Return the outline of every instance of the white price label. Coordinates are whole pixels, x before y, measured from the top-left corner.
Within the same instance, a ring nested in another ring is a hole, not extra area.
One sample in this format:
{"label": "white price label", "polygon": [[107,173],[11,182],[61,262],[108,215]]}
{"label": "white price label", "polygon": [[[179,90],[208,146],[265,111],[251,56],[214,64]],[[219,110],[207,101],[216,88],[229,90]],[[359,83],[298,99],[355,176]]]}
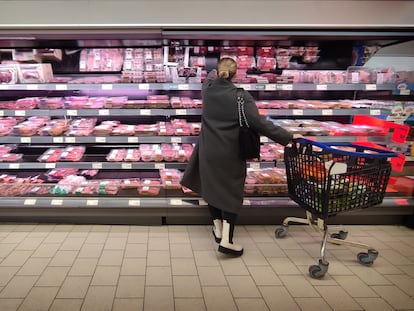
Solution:
{"label": "white price label", "polygon": [[267,143],[271,140],[269,138],[264,136],[260,136],[260,142],[263,143]]}
{"label": "white price label", "polygon": [[282,85],[282,90],[287,91],[292,91],[293,89],[293,85],[289,84],[284,85],[286,84]]}
{"label": "white price label", "polygon": [[371,109],[370,111],[370,115],[377,115],[375,116],[381,115],[381,110],[379,109]]}
{"label": "white price label", "polygon": [[276,84],[266,84],[265,86],[265,90],[268,91],[275,91],[276,89]]}
{"label": "white price label", "polygon": [[38,90],[38,85],[36,84],[28,84],[26,87],[27,90]]}
{"label": "white price label", "polygon": [[400,91],[400,95],[410,95],[410,89],[403,89],[401,90]]}
{"label": "white price label", "polygon": [[2,110],[0,110],[0,116],[4,116],[4,111]]}
{"label": "white price label", "polygon": [[333,113],[332,109],[322,109],[322,115],[330,116],[334,114]]}
{"label": "white price label", "polygon": [[208,205],[208,204],[205,200],[201,199],[199,199],[199,205]]}
{"label": "white price label", "polygon": [[35,205],[36,203],[36,199],[25,199],[24,201],[24,205]]}
{"label": "white price label", "polygon": [[9,164],[9,169],[19,169],[20,167],[19,163],[13,163]]}
{"label": "white price label", "polygon": [[31,138],[29,137],[21,137],[20,142],[23,143],[31,143]]}
{"label": "white price label", "polygon": [[66,137],[65,140],[66,143],[76,143],[76,138],[74,137]]}
{"label": "white price label", "polygon": [[102,169],[102,163],[96,162],[94,163],[92,163],[92,169]]}
{"label": "white price label", "polygon": [[322,84],[320,85],[316,85],[316,90],[321,91],[325,91],[327,90],[327,86],[326,84]]}
{"label": "white price label", "polygon": [[141,109],[140,111],[140,115],[150,116],[151,114],[151,110],[147,109]]}
{"label": "white price label", "polygon": [[128,205],[131,206],[140,206],[140,200],[128,200]]}
{"label": "white price label", "polygon": [[63,200],[59,199],[54,199],[51,201],[51,205],[55,206],[59,206],[63,204]]}
{"label": "white price label", "polygon": [[99,115],[104,116],[108,116],[110,114],[108,109],[100,109],[98,112]]}
{"label": "white price label", "polygon": [[122,169],[132,169],[132,164],[130,163],[122,163],[121,166]]}
{"label": "white price label", "polygon": [[65,113],[69,116],[77,116],[78,114],[77,110],[67,110],[67,113]]}
{"label": "white price label", "polygon": [[366,84],[365,86],[365,90],[370,91],[376,91],[377,89],[377,85],[375,84]]}
{"label": "white price label", "polygon": [[139,90],[148,90],[150,89],[150,85],[148,84],[139,84],[138,87]]}
{"label": "white price label", "polygon": [[113,89],[113,85],[111,84],[102,84],[101,88],[103,89],[101,90],[111,90]]}
{"label": "white price label", "polygon": [[52,143],[63,143],[63,137],[53,137],[52,141],[54,142]]}
{"label": "white price label", "polygon": [[251,90],[251,85],[249,84],[242,84],[241,83],[240,88],[242,88],[247,91],[250,90]]}
{"label": "white price label", "polygon": [[292,112],[292,114],[298,116],[302,116],[303,114],[303,110],[301,109],[293,109]]}
{"label": "white price label", "polygon": [[185,109],[176,109],[176,115],[187,115],[187,110]]}
{"label": "white price label", "polygon": [[165,164],[163,163],[155,163],[154,168],[157,169],[165,169]]}
{"label": "white price label", "polygon": [[0,84],[0,90],[8,90],[9,89],[9,85]]}
{"label": "white price label", "polygon": [[244,200],[243,201],[243,205],[251,205],[251,201],[246,199]]}
{"label": "white price label", "polygon": [[48,169],[54,169],[56,167],[56,163],[45,163],[45,168]]}
{"label": "white price label", "polygon": [[26,111],[22,110],[16,110],[15,112],[15,116],[25,116],[26,115]]}
{"label": "white price label", "polygon": [[260,163],[256,162],[253,162],[249,164],[249,167],[253,169],[260,169]]}
{"label": "white price label", "polygon": [[65,84],[57,84],[55,87],[56,90],[67,90],[67,85]]}
{"label": "white price label", "polygon": [[87,206],[97,206],[99,202],[100,201],[95,199],[95,200],[90,199],[92,200],[87,200],[86,203]]}
{"label": "white price label", "polygon": [[128,143],[138,143],[139,140],[138,137],[128,137],[127,139]]}
{"label": "white price label", "polygon": [[106,137],[96,137],[95,140],[96,143],[106,143]]}
{"label": "white price label", "polygon": [[171,137],[171,143],[181,143],[182,141],[181,137]]}
{"label": "white price label", "polygon": [[181,205],[183,204],[181,199],[171,199],[170,201],[170,205]]}
{"label": "white price label", "polygon": [[178,86],[178,90],[189,90],[189,85],[187,84],[179,84]]}

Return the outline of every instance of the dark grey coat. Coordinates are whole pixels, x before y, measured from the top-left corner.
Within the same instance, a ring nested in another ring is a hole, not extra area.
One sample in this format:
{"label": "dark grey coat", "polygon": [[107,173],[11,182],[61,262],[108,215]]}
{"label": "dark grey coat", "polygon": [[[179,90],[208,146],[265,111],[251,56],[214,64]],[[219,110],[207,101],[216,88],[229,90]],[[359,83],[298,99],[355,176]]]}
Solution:
{"label": "dark grey coat", "polygon": [[[242,205],[246,172],[246,162],[239,157],[239,143],[238,139],[239,131],[237,101],[237,88],[230,81],[220,78],[214,79],[208,78],[203,85],[202,91],[203,107],[201,132],[183,177],[181,184],[197,192],[209,204],[224,211],[237,214]],[[244,91],[246,117],[250,126],[261,134],[283,145],[287,145],[292,138],[292,134],[280,127],[276,126],[259,113],[254,100],[248,92]]]}

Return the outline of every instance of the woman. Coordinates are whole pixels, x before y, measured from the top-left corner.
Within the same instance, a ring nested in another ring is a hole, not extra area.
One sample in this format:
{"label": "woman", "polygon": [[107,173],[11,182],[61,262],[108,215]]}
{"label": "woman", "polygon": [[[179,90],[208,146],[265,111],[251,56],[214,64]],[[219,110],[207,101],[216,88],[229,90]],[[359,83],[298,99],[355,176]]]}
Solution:
{"label": "woman", "polygon": [[[237,97],[237,88],[231,81],[236,76],[237,68],[236,62],[230,58],[224,58],[219,61],[216,70],[211,71],[202,87],[203,108],[201,133],[183,177],[181,184],[200,194],[207,203],[213,222],[213,233],[219,246],[218,251],[227,254],[238,256],[243,255],[243,249],[241,245],[233,243],[234,224],[243,202],[244,187],[246,175],[246,161],[239,156],[239,129]],[[248,123],[254,130],[280,144],[286,145],[292,140],[293,135],[284,129],[275,125],[259,114],[255,101],[249,93],[243,90],[245,112]]]}

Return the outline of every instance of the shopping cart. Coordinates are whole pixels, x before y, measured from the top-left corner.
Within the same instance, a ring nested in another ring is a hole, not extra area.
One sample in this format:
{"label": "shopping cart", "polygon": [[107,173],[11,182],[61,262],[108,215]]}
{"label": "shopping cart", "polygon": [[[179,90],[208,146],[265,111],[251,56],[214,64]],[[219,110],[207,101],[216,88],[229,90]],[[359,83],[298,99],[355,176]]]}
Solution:
{"label": "shopping cart", "polygon": [[319,263],[308,268],[311,278],[322,278],[328,270],[329,262],[325,259],[326,242],[364,248],[368,252],[362,252],[357,255],[358,262],[369,267],[378,256],[378,251],[367,245],[349,241],[345,241],[347,234],[347,230],[341,230],[328,236],[327,219],[337,214],[354,209],[365,208],[382,203],[391,171],[391,165],[387,158],[398,156],[397,154],[388,150],[360,145],[356,143],[321,143],[301,138],[285,148],[284,156],[289,196],[294,201],[306,211],[306,218],[286,217],[281,227],[277,228],[275,232],[276,238],[282,238],[287,235],[289,222],[307,224],[323,233]]}

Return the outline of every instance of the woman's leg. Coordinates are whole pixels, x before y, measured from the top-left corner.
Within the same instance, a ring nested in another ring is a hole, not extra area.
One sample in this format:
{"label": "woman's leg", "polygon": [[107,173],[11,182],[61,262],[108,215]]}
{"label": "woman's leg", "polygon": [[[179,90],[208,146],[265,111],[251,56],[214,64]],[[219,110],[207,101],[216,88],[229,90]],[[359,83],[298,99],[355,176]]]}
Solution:
{"label": "woman's leg", "polygon": [[212,218],[213,224],[213,231],[212,231],[216,242],[219,243],[221,242],[222,234],[222,211],[219,209],[209,204],[208,203],[208,208],[210,212]]}

